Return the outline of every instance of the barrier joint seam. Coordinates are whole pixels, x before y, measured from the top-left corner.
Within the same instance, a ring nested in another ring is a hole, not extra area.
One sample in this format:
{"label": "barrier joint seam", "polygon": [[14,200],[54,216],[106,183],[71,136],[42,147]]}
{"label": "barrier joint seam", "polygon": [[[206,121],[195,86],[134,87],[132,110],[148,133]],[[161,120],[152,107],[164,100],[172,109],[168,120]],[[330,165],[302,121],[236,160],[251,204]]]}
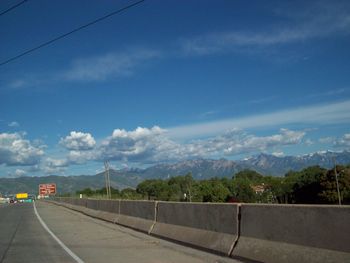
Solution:
{"label": "barrier joint seam", "polygon": [[120,199],[116,200],[118,201],[118,211],[116,216],[113,222],[114,224],[118,224],[118,220],[120,216],[120,212],[121,200]]}
{"label": "barrier joint seam", "polygon": [[157,221],[158,209],[158,201],[155,201],[155,213],[154,220],[148,232],[149,236],[153,230],[154,227]]}
{"label": "barrier joint seam", "polygon": [[232,257],[234,250],[238,243],[241,233],[241,204],[238,204],[237,207],[237,236],[232,245],[227,256]]}

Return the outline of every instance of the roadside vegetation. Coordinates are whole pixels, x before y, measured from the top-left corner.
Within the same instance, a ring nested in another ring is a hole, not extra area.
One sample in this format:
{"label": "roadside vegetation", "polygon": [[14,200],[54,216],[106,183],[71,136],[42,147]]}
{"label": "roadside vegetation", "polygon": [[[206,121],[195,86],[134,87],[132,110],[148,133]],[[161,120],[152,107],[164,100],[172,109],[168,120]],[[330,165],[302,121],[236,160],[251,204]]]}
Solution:
{"label": "roadside vegetation", "polygon": [[[286,173],[284,177],[264,176],[252,170],[245,170],[236,174],[231,178],[214,178],[207,180],[194,180],[190,173],[183,176],[176,176],[165,180],[159,179],[146,180],[140,183],[136,189],[127,188],[120,191],[117,189],[112,188],[112,199],[148,200],[207,202],[235,202],[258,203],[278,203],[301,204],[338,204],[338,196],[335,169],[325,169],[318,166],[312,166],[297,172],[293,171]],[[346,166],[336,166],[341,200],[343,204],[350,204],[350,165]],[[92,198],[104,198],[106,192],[105,188],[95,190],[87,188],[76,192],[77,197],[81,194],[85,197]]]}

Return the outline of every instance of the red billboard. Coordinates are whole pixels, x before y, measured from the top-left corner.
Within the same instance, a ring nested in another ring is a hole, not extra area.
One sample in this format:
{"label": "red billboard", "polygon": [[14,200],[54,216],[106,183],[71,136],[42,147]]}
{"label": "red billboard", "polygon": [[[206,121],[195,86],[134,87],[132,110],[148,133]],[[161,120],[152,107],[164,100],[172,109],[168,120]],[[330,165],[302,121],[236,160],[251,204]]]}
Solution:
{"label": "red billboard", "polygon": [[45,196],[50,195],[55,195],[56,193],[56,184],[52,183],[50,184],[40,184],[39,187],[39,195]]}

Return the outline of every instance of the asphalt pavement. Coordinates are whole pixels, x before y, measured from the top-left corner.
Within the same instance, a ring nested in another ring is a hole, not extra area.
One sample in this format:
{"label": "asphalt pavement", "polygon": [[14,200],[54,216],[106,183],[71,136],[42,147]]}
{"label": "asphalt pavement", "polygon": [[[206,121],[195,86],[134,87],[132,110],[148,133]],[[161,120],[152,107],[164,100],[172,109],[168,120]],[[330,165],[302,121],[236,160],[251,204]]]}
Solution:
{"label": "asphalt pavement", "polygon": [[47,262],[75,262],[52,238],[41,225],[33,211],[33,204],[29,203],[4,205],[0,206],[0,263],[4,263]]}
{"label": "asphalt pavement", "polygon": [[[160,239],[123,227],[86,216],[78,212],[73,211],[66,208],[45,202],[36,202],[37,211],[42,223],[35,213],[33,204],[13,204],[0,206],[0,263],[20,263],[75,262],[101,262],[106,263],[110,262],[137,263],[178,263],[185,262],[194,263],[198,262],[219,263],[240,262],[231,259],[173,243]],[[68,251],[74,255],[79,259],[74,259]],[[42,225],[46,225],[46,230]]]}

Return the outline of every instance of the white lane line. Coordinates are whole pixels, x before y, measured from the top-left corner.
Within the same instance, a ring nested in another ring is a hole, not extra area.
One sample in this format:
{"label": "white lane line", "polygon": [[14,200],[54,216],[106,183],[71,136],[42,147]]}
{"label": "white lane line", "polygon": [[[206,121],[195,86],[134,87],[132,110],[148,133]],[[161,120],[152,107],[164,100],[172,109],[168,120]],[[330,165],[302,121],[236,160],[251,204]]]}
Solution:
{"label": "white lane line", "polygon": [[34,201],[33,203],[34,211],[39,221],[43,227],[57,242],[77,263],[83,263],[85,262],[81,259],[73,252],[57,237],[48,227],[42,219],[37,211],[36,206]]}

